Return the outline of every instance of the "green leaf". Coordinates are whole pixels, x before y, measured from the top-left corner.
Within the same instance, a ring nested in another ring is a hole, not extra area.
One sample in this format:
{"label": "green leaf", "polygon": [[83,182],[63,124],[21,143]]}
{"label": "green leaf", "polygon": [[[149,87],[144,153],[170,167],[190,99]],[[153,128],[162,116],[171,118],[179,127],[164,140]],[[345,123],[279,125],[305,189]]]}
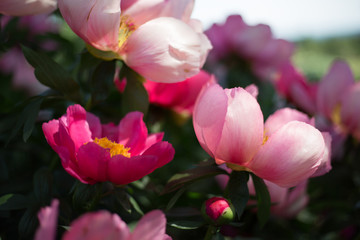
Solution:
{"label": "green leaf", "polygon": [[180,197],[187,189],[185,186],[184,188],[182,188],[171,198],[166,207],[166,211],[169,211],[175,204]]}
{"label": "green leaf", "polygon": [[245,171],[232,171],[227,187],[226,192],[227,192],[230,199],[235,208],[238,218],[240,218],[245,208],[249,198],[249,193],[248,189],[247,184],[249,177],[249,173]]}
{"label": "green leaf", "polygon": [[49,201],[50,203],[52,192],[52,185],[53,179],[52,174],[50,170],[46,168],[41,168],[43,169],[40,169],[35,173],[33,183],[34,181],[34,192],[35,196],[39,202],[43,205],[46,205]]}
{"label": "green leaf", "polygon": [[167,223],[172,227],[183,230],[190,230],[197,229],[203,226],[204,224],[203,222],[193,221],[175,221],[173,222]]}
{"label": "green leaf", "polygon": [[267,187],[263,180],[255,175],[256,174],[251,174],[255,189],[256,193],[257,205],[257,217],[261,228],[264,226],[269,218],[270,214],[271,200]]}
{"label": "green leaf", "polygon": [[144,214],[140,207],[136,201],[132,196],[129,196],[129,200],[131,204],[134,208],[136,212],[137,212],[141,215],[145,215]]}
{"label": "green leaf", "polygon": [[164,189],[162,194],[165,194],[176,190],[184,186],[204,178],[210,177],[221,174],[228,174],[226,171],[220,168],[215,165],[207,165],[205,166],[198,166],[192,169],[176,174],[169,180]]}
{"label": "green leaf", "polygon": [[0,198],[0,211],[17,210],[27,208],[29,204],[29,198],[19,194],[7,194],[1,197]]}
{"label": "green leaf", "polygon": [[138,111],[143,112],[146,116],[149,106],[149,99],[148,94],[146,90],[143,85],[144,79],[134,71],[124,65],[121,70],[120,79],[122,79],[122,77],[126,77],[127,82],[122,98],[122,108],[123,114],[134,111]]}
{"label": "green leaf", "polygon": [[30,207],[30,208],[26,210],[24,214],[20,220],[18,227],[19,231],[20,239],[31,239],[32,236],[34,236],[35,231],[38,226],[38,222],[37,213],[39,209],[35,207]]}
{"label": "green leaf", "polygon": [[40,97],[38,98],[36,98],[26,106],[22,113],[20,118],[24,118],[25,120],[23,131],[23,139],[25,143],[30,136],[33,130],[36,120],[38,116],[39,110],[40,112],[40,107],[44,99],[45,98]]}
{"label": "green leaf", "polygon": [[113,80],[114,82],[115,66],[115,61],[110,61],[112,62],[101,62],[96,68],[93,74],[91,82],[92,99],[92,103],[97,103],[105,100],[107,97],[111,88],[114,85]]}
{"label": "green leaf", "polygon": [[35,75],[40,82],[45,85],[62,93],[66,97],[70,100],[80,103],[81,98],[79,85],[73,80],[71,76],[64,68],[49,57],[45,54],[36,52],[29,48],[22,46],[23,53],[28,62],[35,68]]}

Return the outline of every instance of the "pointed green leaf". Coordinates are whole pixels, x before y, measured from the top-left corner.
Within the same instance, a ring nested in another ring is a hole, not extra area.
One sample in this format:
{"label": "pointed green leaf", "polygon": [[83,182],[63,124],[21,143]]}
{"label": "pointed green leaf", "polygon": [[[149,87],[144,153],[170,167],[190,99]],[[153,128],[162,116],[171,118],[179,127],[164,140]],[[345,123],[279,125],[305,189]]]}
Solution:
{"label": "pointed green leaf", "polygon": [[203,222],[197,221],[176,221],[172,222],[167,223],[172,227],[177,228],[183,230],[190,230],[197,229],[203,226],[204,224]]}
{"label": "pointed green leaf", "polygon": [[146,90],[143,85],[144,79],[139,75],[135,72],[129,68],[123,65],[120,75],[120,79],[125,76],[127,81],[125,89],[123,93],[122,102],[122,110],[124,114],[133,111],[138,111],[143,112],[146,116],[149,106],[149,99],[148,94]]}
{"label": "pointed green leaf", "polygon": [[248,189],[247,184],[249,177],[249,173],[245,171],[232,171],[226,190],[231,201],[235,208],[238,218],[240,218],[245,208],[249,198],[249,193]]}
{"label": "pointed green leaf", "polygon": [[36,98],[26,106],[21,115],[21,118],[24,118],[25,120],[23,131],[23,139],[25,143],[30,136],[33,130],[35,123],[36,120],[38,116],[39,110],[40,112],[40,107],[44,99],[45,98],[40,97],[38,98]]}
{"label": "pointed green leaf", "polygon": [[101,62],[96,68],[93,74],[91,82],[92,100],[93,103],[97,103],[105,100],[107,97],[111,88],[114,85],[113,80],[114,82],[115,66],[115,61],[110,61],[112,62]]}
{"label": "pointed green leaf", "polygon": [[137,202],[132,196],[129,196],[129,200],[131,204],[134,208],[136,212],[137,212],[141,215],[145,215],[144,214]]}
{"label": "pointed green leaf", "polygon": [[71,76],[64,68],[49,57],[42,53],[36,52],[29,48],[22,46],[23,53],[28,62],[35,68],[35,75],[40,82],[45,85],[51,88],[60,92],[69,99],[76,102],[80,102],[80,89],[78,84],[73,80]]}
{"label": "pointed green leaf", "polygon": [[203,166],[198,166],[192,169],[176,174],[169,180],[164,189],[162,194],[165,194],[176,190],[184,186],[204,178],[215,176],[221,174],[228,174],[226,171],[222,169],[215,165],[205,165]]}
{"label": "pointed green leaf", "polygon": [[262,228],[266,223],[269,218],[270,214],[271,200],[267,187],[263,180],[255,175],[256,174],[251,174],[255,189],[256,193],[257,205],[257,215],[260,226]]}
{"label": "pointed green leaf", "polygon": [[29,198],[19,194],[6,194],[0,198],[0,211],[3,210],[15,210],[27,208],[29,204]]}

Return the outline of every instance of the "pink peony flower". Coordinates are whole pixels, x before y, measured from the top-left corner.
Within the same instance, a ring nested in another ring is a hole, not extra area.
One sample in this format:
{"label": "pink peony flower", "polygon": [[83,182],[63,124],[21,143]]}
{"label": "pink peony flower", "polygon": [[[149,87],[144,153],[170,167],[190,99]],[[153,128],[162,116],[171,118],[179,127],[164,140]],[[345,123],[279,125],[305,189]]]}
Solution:
{"label": "pink peony flower", "polygon": [[321,117],[324,117],[331,121],[333,125],[339,129],[343,134],[352,134],[356,139],[360,140],[360,113],[358,110],[360,106],[360,84],[355,81],[352,71],[346,62],[337,59],[332,65],[329,71],[319,83],[317,98],[317,111]]}
{"label": "pink peony flower", "polygon": [[[62,238],[64,240],[98,239],[121,240],[133,240],[137,239],[150,240],[171,240],[172,238],[165,233],[166,229],[166,219],[164,214],[159,210],[153,210],[142,217],[132,233],[130,231],[126,224],[118,215],[109,213],[108,211],[101,211],[90,213],[86,213],[75,220],[71,223],[69,231],[65,232]],[[40,210],[38,216],[39,217],[40,225],[36,232],[35,240],[42,240],[44,239],[51,240],[55,239],[56,228],[57,224],[58,208],[59,200],[53,200],[51,207],[46,207]]]}
{"label": "pink peony flower", "polygon": [[279,94],[283,96],[291,102],[306,112],[313,115],[316,111],[316,97],[317,89],[318,85],[313,83],[308,82],[306,78],[297,70],[295,68],[289,61],[288,63],[284,64],[281,69],[277,78],[275,78],[275,87]]}
{"label": "pink peony flower", "polygon": [[0,13],[5,15],[16,16],[35,15],[45,13],[49,13],[53,11],[57,8],[57,0],[30,0],[32,1],[24,0],[1,0],[0,5]]}
{"label": "pink peony flower", "polygon": [[196,102],[193,115],[193,122],[196,135],[201,145],[208,154],[215,159],[217,164],[225,164],[234,170],[243,170],[250,171],[262,178],[283,187],[289,187],[294,186],[314,175],[318,176],[330,170],[330,145],[331,139],[329,135],[321,132],[308,123],[304,122],[305,115],[294,110],[286,109],[278,111],[268,118],[264,126],[263,117],[260,107],[255,98],[243,88],[223,89],[218,84],[213,84],[203,90]]}
{"label": "pink peony flower", "polygon": [[273,78],[280,67],[289,60],[294,50],[294,45],[291,43],[282,39],[275,39],[272,35],[271,29],[268,25],[260,24],[254,26],[250,26],[245,23],[240,15],[232,15],[227,18],[225,23],[221,25],[215,24],[209,29],[205,33],[211,41],[213,48],[209,55],[209,64],[216,64],[220,61],[225,60],[234,56],[239,58],[243,61],[248,62],[255,74],[262,79],[273,80]]}
{"label": "pink peony flower", "polygon": [[193,0],[152,1],[146,0],[130,1],[110,0],[112,1],[82,0],[75,1],[69,0],[59,0],[59,8],[64,18],[75,33],[91,46],[99,50],[112,53],[105,58],[111,59],[116,58],[122,59],[129,66],[147,79],[158,82],[179,82],[198,73],[203,65],[208,52],[211,48],[211,44],[203,33],[197,22],[190,18],[194,2]]}
{"label": "pink peony flower", "polygon": [[38,213],[38,217],[40,225],[35,234],[34,240],[40,240],[49,239],[47,240],[55,239],[57,222],[58,212],[59,200],[55,199],[53,200],[52,201],[51,206],[42,208]]}
{"label": "pink peony flower", "polygon": [[192,77],[188,78],[184,81],[177,83],[172,83],[168,84],[164,83],[158,83],[150,81],[145,81],[144,86],[148,92],[150,104],[151,103],[167,108],[170,108],[179,113],[185,113],[191,115],[193,110],[196,99],[200,92],[203,86],[210,82],[216,83],[215,77],[211,75],[204,71],[200,71],[198,74]]}
{"label": "pink peony flower", "polygon": [[147,129],[142,119],[143,114],[139,112],[132,112],[127,114],[120,122],[118,126],[111,123],[102,125],[99,120],[95,115],[88,113],[79,105],[74,105],[67,108],[67,113],[58,119],[52,120],[43,124],[43,130],[47,141],[55,152],[59,154],[64,169],[71,175],[84,183],[93,184],[97,182],[109,181],[115,184],[127,184],[137,180],[147,175],[171,161],[174,155],[174,150],[170,143],[162,141],[163,133],[152,134],[148,135]]}

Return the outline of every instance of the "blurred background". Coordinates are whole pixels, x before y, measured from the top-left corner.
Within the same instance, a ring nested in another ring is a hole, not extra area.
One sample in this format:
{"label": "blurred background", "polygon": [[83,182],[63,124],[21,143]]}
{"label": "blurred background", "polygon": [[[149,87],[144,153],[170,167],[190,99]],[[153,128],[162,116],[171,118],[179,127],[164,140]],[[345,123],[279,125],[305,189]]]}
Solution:
{"label": "blurred background", "polygon": [[266,24],[270,26],[275,37],[285,39],[296,43],[297,49],[293,57],[294,64],[311,80],[320,79],[328,70],[332,61],[336,58],[341,58],[346,60],[349,64],[355,75],[356,79],[360,79],[360,0],[294,0],[290,1],[284,0],[274,0],[270,1],[260,0],[254,0],[250,1],[242,0],[223,0],[220,5],[218,0],[197,0],[192,17],[199,19],[203,22],[204,29],[208,29],[214,23],[223,23],[230,14],[240,14],[248,25],[255,25],[261,23]]}

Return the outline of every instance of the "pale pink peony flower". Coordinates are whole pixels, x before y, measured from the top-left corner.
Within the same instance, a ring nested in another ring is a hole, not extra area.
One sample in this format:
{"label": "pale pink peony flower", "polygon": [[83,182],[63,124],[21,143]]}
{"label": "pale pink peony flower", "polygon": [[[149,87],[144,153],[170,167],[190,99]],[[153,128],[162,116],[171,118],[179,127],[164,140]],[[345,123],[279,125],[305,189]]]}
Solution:
{"label": "pale pink peony flower", "polygon": [[[304,122],[304,116],[286,109],[276,113],[268,119],[264,126],[263,117],[260,107],[255,98],[245,90],[241,88],[223,89],[217,84],[213,84],[203,90],[196,102],[193,117],[193,122],[196,135],[201,145],[208,154],[215,159],[217,164],[225,164],[234,170],[245,170],[250,171],[262,178],[284,187],[294,186],[312,176],[322,174],[330,170],[330,156],[329,147],[331,140],[328,134],[323,134],[311,125]],[[291,115],[285,118],[286,114]]]}
{"label": "pale pink peony flower", "polygon": [[6,15],[14,16],[18,16],[35,15],[45,13],[49,13],[53,11],[57,8],[57,0],[30,0],[32,1],[26,0],[1,0],[0,3],[0,13]]}
{"label": "pale pink peony flower", "polygon": [[68,173],[79,180],[84,183],[93,184],[97,182],[109,181],[115,184],[127,184],[137,180],[147,175],[171,161],[174,155],[174,150],[170,143],[162,141],[163,133],[157,133],[148,135],[147,129],[142,119],[143,114],[139,112],[132,112],[127,114],[120,122],[118,126],[111,123],[102,125],[99,120],[95,115],[88,113],[79,105],[74,105],[67,108],[67,113],[60,118],[43,124],[43,130],[47,141],[56,153],[58,153],[64,168]]}
{"label": "pale pink peony flower", "polygon": [[112,53],[103,58],[109,59],[118,58],[123,60],[129,66],[147,79],[158,82],[179,82],[198,73],[203,65],[211,45],[197,23],[190,18],[194,2],[189,0],[153,1],[145,0],[131,1],[109,0],[111,1],[87,0],[59,0],[59,8],[64,18],[75,33],[91,46],[99,50]]}
{"label": "pale pink peony flower", "polygon": [[[88,213],[81,216],[72,222],[68,231],[63,235],[62,239],[65,240],[106,239],[113,240],[134,240],[138,239],[147,240],[171,240],[172,238],[166,234],[166,219],[164,214],[159,210],[154,210],[144,215],[139,221],[133,232],[131,233],[125,222],[117,215],[104,210],[96,212]],[[40,210],[38,215],[40,224],[35,236],[35,240],[51,240],[55,239],[56,228],[57,224],[58,209],[59,201],[54,199],[51,207],[46,207]]]}

